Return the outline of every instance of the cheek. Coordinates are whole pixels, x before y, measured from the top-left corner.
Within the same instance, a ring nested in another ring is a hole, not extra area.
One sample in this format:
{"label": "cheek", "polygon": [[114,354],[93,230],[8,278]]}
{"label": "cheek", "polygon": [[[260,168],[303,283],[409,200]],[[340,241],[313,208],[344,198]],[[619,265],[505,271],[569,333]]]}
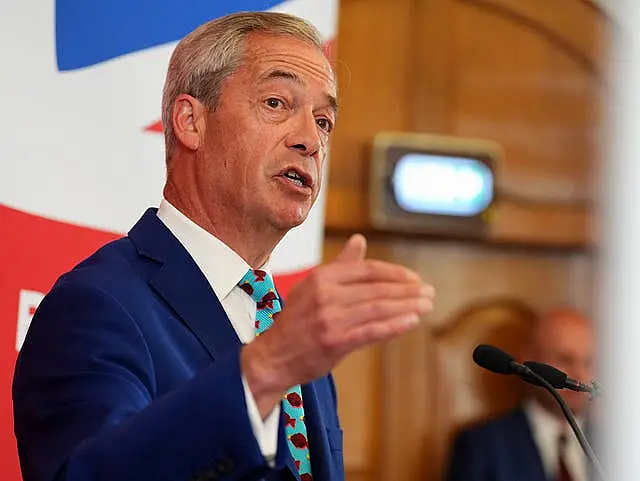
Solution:
{"label": "cheek", "polygon": [[325,164],[327,161],[329,149],[327,144],[323,144],[320,149],[320,151],[316,161],[316,167],[319,179],[321,179],[323,175],[324,169]]}
{"label": "cheek", "polygon": [[321,157],[315,161],[315,168],[316,172],[315,181],[315,195],[314,199],[317,197],[323,185],[324,171],[324,165],[327,159]]}

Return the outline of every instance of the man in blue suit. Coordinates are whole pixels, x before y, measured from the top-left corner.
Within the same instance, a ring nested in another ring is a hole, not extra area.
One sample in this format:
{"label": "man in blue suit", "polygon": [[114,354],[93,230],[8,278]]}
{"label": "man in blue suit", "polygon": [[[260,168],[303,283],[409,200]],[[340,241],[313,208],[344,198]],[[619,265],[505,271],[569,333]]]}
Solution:
{"label": "man in blue suit", "polygon": [[332,263],[318,267],[291,291],[284,309],[268,270],[269,255],[287,231],[304,221],[319,192],[328,143],[337,112],[334,74],[322,51],[318,31],[298,18],[276,13],[241,13],[209,22],[182,39],[171,58],[163,96],[163,120],[166,148],[167,180],[159,209],[149,209],[124,238],[108,244],[60,278],[39,306],[17,362],[13,387],[15,428],[24,481],[148,481],[285,479],[343,481],[342,434],[337,414],[335,386],[329,370],[347,354],[359,348],[410,331],[432,307],[433,289],[402,266],[365,259],[365,238],[354,235]]}
{"label": "man in blue suit", "polygon": [[[554,400],[547,392],[541,389],[532,389],[528,398],[519,408],[507,414],[461,432],[454,441],[446,481],[587,481],[589,477],[589,466],[578,442]],[[572,378],[587,382],[592,379],[594,366],[595,340],[592,324],[574,309],[563,308],[550,311],[536,323],[524,358],[553,365],[565,372]],[[561,394],[584,432],[589,400],[584,393],[562,390]]]}

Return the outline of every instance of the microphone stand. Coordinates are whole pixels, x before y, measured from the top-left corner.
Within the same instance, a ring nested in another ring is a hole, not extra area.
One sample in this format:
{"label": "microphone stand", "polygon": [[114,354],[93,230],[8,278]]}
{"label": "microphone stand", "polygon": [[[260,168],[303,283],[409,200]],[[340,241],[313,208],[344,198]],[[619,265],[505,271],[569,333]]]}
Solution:
{"label": "microphone stand", "polygon": [[577,438],[579,443],[590,461],[593,465],[599,477],[602,481],[606,481],[606,477],[603,469],[596,455],[591,446],[580,429],[571,411],[566,404],[564,400],[550,383],[542,377],[527,367],[525,375],[532,377],[537,381],[553,396],[560,406],[564,415]]}

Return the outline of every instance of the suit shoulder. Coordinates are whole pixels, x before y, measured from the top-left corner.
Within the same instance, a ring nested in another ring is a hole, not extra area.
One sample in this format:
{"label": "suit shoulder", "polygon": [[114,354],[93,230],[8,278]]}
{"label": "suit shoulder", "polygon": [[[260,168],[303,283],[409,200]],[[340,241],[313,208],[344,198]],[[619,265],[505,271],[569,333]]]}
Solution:
{"label": "suit shoulder", "polygon": [[458,433],[458,437],[463,438],[482,438],[491,437],[510,429],[516,424],[524,421],[524,413],[520,408],[501,415],[480,421],[464,428]]}
{"label": "suit shoulder", "polygon": [[139,277],[139,268],[140,258],[131,240],[127,237],[123,237],[105,244],[59,277],[54,286],[52,291],[63,286],[78,285],[92,285],[96,287],[107,288],[130,283]]}

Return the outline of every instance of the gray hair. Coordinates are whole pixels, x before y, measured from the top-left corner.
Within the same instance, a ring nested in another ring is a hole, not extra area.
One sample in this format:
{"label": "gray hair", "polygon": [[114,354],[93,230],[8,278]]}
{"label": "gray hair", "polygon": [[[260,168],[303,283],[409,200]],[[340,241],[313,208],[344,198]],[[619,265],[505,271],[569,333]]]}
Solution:
{"label": "gray hair", "polygon": [[322,49],[322,38],[318,30],[310,23],[298,17],[282,13],[268,12],[240,12],[215,19],[202,25],[182,39],[176,47],[171,57],[163,91],[162,106],[162,121],[165,138],[166,157],[169,159],[176,142],[172,124],[173,105],[180,94],[185,93],[197,98],[209,109],[216,109],[223,81],[239,67],[244,56],[246,36],[253,32],[262,32],[275,35],[288,35],[316,46]]}

